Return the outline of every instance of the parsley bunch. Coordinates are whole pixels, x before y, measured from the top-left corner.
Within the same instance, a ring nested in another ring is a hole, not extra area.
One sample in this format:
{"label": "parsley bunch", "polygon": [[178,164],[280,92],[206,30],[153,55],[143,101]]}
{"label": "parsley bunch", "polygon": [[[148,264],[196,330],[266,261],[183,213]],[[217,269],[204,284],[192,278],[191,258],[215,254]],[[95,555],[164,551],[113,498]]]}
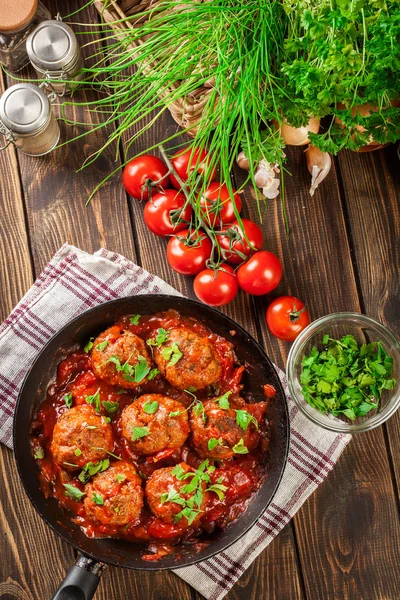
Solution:
{"label": "parsley bunch", "polygon": [[374,342],[367,344],[359,345],[352,335],[347,335],[338,340],[333,339],[325,335],[322,341],[324,349],[320,351],[314,346],[309,355],[303,357],[300,379],[303,396],[309,404],[323,413],[330,413],[336,416],[342,414],[352,420],[378,408],[383,390],[392,390],[396,384],[396,380],[392,377],[393,367],[393,360],[384,349],[381,342]]}

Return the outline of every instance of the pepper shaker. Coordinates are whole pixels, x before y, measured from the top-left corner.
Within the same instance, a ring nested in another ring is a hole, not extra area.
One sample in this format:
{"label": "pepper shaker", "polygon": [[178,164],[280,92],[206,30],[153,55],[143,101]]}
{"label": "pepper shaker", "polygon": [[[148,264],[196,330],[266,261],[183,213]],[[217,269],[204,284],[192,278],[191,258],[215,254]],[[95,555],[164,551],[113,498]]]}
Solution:
{"label": "pepper shaker", "polygon": [[6,137],[6,142],[0,149],[4,149],[11,143],[26,154],[33,156],[40,156],[48,153],[57,145],[60,135],[60,130],[51,107],[49,99],[42,89],[32,84],[26,83],[19,83],[8,88],[0,98],[0,132]]}
{"label": "pepper shaker", "polygon": [[29,60],[26,49],[26,39],[30,32],[33,31],[40,22],[51,18],[49,11],[43,5],[39,0],[0,0],[0,62],[8,69],[12,71],[18,71],[28,64]]}
{"label": "pepper shaker", "polygon": [[73,30],[66,24],[58,20],[48,20],[39,24],[27,39],[26,46],[29,58],[39,77],[46,80],[47,84],[59,95],[72,92],[77,86],[77,81],[82,77],[81,70],[84,65],[82,54]]}

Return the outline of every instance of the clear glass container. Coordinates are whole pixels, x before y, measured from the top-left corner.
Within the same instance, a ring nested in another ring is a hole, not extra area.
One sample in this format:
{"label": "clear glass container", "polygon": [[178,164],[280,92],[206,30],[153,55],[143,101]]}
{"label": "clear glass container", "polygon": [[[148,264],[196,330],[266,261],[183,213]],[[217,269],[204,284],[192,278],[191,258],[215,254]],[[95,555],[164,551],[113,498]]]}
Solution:
{"label": "clear glass container", "polygon": [[[400,342],[390,330],[376,320],[358,313],[335,313],[323,317],[313,322],[297,337],[290,350],[287,363],[287,378],[290,393],[295,403],[302,413],[314,423],[328,430],[341,433],[356,433],[370,430],[380,425],[390,418],[400,406]],[[359,344],[381,341],[386,351],[393,359],[393,376],[398,382],[393,390],[383,390],[379,407],[362,417],[358,417],[353,421],[344,416],[338,416],[322,413],[307,403],[302,394],[300,379],[303,357],[310,354],[313,347],[322,348],[322,339],[325,334],[329,334],[330,338],[337,339],[349,334],[353,335]]]}
{"label": "clear glass container", "polygon": [[51,18],[49,11],[43,5],[40,0],[0,0],[0,62],[4,65],[6,69],[14,72],[18,71],[28,64],[29,60],[26,48],[26,40],[29,35],[37,26],[40,23]]}

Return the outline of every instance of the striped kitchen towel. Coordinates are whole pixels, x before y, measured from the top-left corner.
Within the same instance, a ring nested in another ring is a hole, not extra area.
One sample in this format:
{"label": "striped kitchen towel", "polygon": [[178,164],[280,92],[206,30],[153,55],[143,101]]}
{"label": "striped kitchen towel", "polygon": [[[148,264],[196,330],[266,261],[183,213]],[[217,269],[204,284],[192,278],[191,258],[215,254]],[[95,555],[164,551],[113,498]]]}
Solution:
{"label": "striped kitchen towel", "polygon": [[[12,419],[18,392],[25,375],[37,354],[52,335],[74,317],[97,304],[124,296],[148,293],[164,293],[180,295],[171,286],[120,255],[102,249],[92,255],[66,244],[56,254],[27,293],[0,328],[0,441],[12,448]],[[287,466],[283,477],[273,501],[255,525],[238,541],[227,550],[201,563],[173,571],[210,600],[220,600],[230,589],[254,560],[290,520],[305,501],[330,472],[351,436],[328,432],[312,424],[298,410],[289,395],[284,373],[277,369],[286,392],[291,424],[291,440]]]}

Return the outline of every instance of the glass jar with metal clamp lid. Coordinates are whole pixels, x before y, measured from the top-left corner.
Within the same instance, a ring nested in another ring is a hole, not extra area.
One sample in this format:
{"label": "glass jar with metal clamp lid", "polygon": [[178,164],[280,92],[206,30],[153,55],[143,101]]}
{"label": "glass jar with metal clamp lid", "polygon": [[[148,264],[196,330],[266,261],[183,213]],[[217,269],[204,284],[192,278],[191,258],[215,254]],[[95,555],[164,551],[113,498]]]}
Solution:
{"label": "glass jar with metal clamp lid", "polygon": [[82,76],[81,70],[84,65],[82,54],[75,35],[72,29],[60,20],[49,20],[40,23],[27,39],[26,45],[28,56],[40,79],[45,80],[45,85],[61,96],[67,93],[71,93],[77,86],[77,82]]}
{"label": "glass jar with metal clamp lid", "polygon": [[33,156],[40,156],[48,153],[57,145],[60,135],[60,130],[51,107],[49,98],[41,88],[29,83],[19,83],[8,88],[0,98],[0,131],[5,137],[5,144],[0,146],[0,150],[4,149],[11,143],[26,154]]}
{"label": "glass jar with metal clamp lid", "polygon": [[49,12],[39,0],[0,0],[0,62],[8,69],[12,71],[18,71],[28,64],[29,60],[26,49],[26,41],[27,37],[36,27],[41,21],[52,18]]}

